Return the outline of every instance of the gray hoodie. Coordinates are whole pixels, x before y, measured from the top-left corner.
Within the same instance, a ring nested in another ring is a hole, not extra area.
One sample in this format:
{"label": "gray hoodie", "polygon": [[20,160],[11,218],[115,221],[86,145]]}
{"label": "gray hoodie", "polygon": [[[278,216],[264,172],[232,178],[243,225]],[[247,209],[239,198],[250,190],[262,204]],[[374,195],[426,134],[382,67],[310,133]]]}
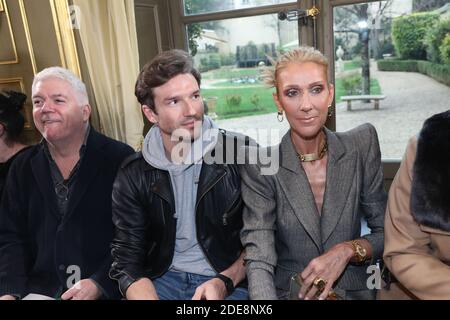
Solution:
{"label": "gray hoodie", "polygon": [[148,133],[144,141],[142,152],[144,159],[151,165],[156,168],[169,172],[171,180],[175,202],[175,206],[177,222],[175,249],[173,260],[170,269],[172,271],[185,272],[208,276],[214,276],[216,273],[207,261],[205,256],[196,238],[195,209],[198,184],[204,155],[214,148],[217,142],[218,136],[218,128],[209,117],[204,116],[201,136],[191,144],[191,148],[187,156],[181,164],[177,164],[167,159],[164,148],[161,135],[160,129],[156,124]]}

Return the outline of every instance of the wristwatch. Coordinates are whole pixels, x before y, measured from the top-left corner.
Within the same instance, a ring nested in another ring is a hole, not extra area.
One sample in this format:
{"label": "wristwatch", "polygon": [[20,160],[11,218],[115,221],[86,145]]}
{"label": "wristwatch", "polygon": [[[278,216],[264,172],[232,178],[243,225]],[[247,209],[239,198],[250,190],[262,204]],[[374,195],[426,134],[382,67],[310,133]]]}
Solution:
{"label": "wristwatch", "polygon": [[219,274],[216,274],[214,278],[217,278],[223,281],[225,285],[227,292],[227,296],[231,295],[233,292],[235,288],[233,283],[232,279],[227,276],[226,276],[222,274],[218,273]]}
{"label": "wristwatch", "polygon": [[354,240],[350,241],[354,251],[354,256],[357,262],[360,263],[364,262],[367,258],[367,251],[358,241]]}

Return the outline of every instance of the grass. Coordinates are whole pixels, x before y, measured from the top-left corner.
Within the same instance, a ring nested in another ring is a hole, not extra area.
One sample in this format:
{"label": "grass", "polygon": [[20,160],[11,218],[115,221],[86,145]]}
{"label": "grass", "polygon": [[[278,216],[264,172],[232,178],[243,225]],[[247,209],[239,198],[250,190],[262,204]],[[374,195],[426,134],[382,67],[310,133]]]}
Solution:
{"label": "grass", "polygon": [[[211,96],[214,96],[218,98],[217,102],[216,111],[219,119],[223,119],[239,117],[250,115],[255,115],[276,112],[276,108],[273,101],[272,94],[273,90],[262,86],[255,86],[250,89],[248,88],[242,88],[206,89],[202,90],[202,94],[203,98],[207,98]],[[228,106],[226,96],[229,95],[237,95],[241,96],[241,102],[237,110]],[[255,95],[259,96],[259,103],[258,107],[251,103],[251,98]]]}
{"label": "grass", "polygon": [[361,68],[361,61],[359,60],[350,60],[352,61],[348,61],[344,62],[344,71],[352,70],[356,69]]}

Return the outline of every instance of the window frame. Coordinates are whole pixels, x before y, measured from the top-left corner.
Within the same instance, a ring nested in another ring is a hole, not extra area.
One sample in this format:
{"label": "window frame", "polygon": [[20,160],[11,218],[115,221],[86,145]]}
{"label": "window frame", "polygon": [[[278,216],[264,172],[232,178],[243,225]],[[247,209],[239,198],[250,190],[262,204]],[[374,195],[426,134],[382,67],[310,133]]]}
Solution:
{"label": "window frame", "polygon": [[[186,30],[186,26],[191,23],[205,22],[210,21],[249,17],[268,14],[275,14],[281,11],[296,9],[304,5],[304,1],[298,0],[291,3],[276,4],[251,8],[247,8],[224,11],[209,13],[204,13],[192,15],[184,15],[184,0],[178,0],[176,1],[170,2],[170,9],[172,17],[176,17],[172,21],[172,27],[174,31],[174,43],[177,48],[182,48],[188,51],[188,43]],[[304,28],[299,28],[299,42],[303,37],[303,33],[300,32],[305,32]],[[309,2],[313,0],[308,0],[305,2]]]}

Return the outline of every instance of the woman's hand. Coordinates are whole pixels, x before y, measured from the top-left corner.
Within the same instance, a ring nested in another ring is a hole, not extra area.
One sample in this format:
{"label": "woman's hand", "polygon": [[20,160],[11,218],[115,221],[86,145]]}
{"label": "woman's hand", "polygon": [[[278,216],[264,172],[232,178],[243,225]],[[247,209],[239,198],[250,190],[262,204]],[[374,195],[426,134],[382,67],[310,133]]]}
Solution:
{"label": "woman's hand", "polygon": [[344,242],[334,246],[322,255],[312,260],[302,273],[300,275],[304,284],[299,293],[299,298],[307,300],[318,298],[320,300],[325,300],[332,288],[333,284],[339,277],[342,273],[354,254],[351,244]]}

